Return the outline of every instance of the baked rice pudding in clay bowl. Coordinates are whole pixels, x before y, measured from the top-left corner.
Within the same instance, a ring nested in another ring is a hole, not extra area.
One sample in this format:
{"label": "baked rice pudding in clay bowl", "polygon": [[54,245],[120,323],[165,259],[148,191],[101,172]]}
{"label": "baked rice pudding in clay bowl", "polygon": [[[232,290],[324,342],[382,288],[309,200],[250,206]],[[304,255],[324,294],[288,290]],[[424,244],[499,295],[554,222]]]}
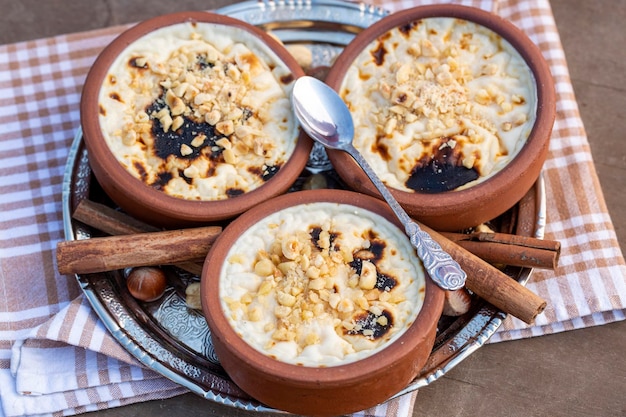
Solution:
{"label": "baked rice pudding in clay bowl", "polygon": [[[364,156],[408,213],[436,230],[453,231],[470,228],[497,217],[516,204],[536,182],[546,158],[556,111],[554,83],[549,68],[538,47],[520,30],[511,23],[487,11],[458,5],[419,6],[396,13],[382,19],[359,34],[345,49],[331,69],[325,81],[339,93],[350,109],[355,123],[354,145]],[[335,169],[348,186],[358,191],[377,196],[377,192],[364,173],[347,153],[329,149],[329,157]]]}
{"label": "baked rice pudding in clay bowl", "polygon": [[291,108],[290,95],[293,81],[304,73],[295,60],[280,43],[256,27],[229,17],[206,12],[181,12],[146,20],[123,33],[102,51],[88,74],[81,100],[81,126],[93,173],[105,192],[125,211],[141,220],[166,227],[178,227],[231,218],[265,200],[286,191],[305,167],[312,144],[309,138],[301,134]]}
{"label": "baked rice pudding in clay bowl", "polygon": [[404,388],[419,374],[432,350],[444,301],[444,292],[427,276],[409,240],[389,207],[379,199],[351,191],[326,189],[295,192],[277,197],[244,213],[228,225],[213,246],[205,261],[201,282],[202,308],[210,329],[214,348],[222,366],[236,384],[253,397],[268,406],[298,414],[325,416],[346,414],[368,408],[386,400]]}

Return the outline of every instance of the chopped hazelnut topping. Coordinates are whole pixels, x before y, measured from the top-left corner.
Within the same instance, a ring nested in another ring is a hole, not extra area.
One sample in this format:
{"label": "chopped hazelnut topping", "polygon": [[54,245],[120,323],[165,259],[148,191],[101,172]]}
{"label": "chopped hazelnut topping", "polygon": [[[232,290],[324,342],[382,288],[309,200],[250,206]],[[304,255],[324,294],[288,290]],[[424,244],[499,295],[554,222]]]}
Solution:
{"label": "chopped hazelnut topping", "polygon": [[176,116],[173,120],[172,122],[171,129],[172,130],[174,131],[179,129],[183,124],[184,123],[184,119],[180,116]]}
{"label": "chopped hazelnut topping", "polygon": [[[388,319],[383,314],[383,307],[371,303],[391,300],[390,289],[376,289],[378,271],[376,264],[368,260],[360,260],[360,276],[349,264],[355,260],[354,254],[333,248],[331,231],[326,224],[313,239],[312,234],[298,233],[278,237],[270,246],[269,251],[259,250],[254,266],[254,274],[263,278],[256,290],[244,293],[239,300],[224,300],[232,308],[246,309],[247,320],[260,321],[260,311],[258,307],[266,302],[265,297],[275,298],[275,305],[273,312],[276,322],[271,327],[272,339],[277,342],[291,341],[298,343],[299,349],[319,342],[320,335],[310,332],[305,336],[300,336],[299,325],[308,320],[327,315],[336,318],[338,327],[351,332],[356,331],[369,338],[374,337],[375,332],[370,330],[362,331],[360,321],[354,317],[364,314],[375,314],[377,326],[386,327]],[[345,271],[353,285],[348,285],[346,291],[338,292],[336,286],[336,277],[340,269]],[[371,242],[364,239],[363,247],[355,253],[361,258],[373,258],[373,254],[368,252]],[[229,262],[239,262],[240,258],[235,256],[229,258]]]}
{"label": "chopped hazelnut topping", "polygon": [[182,144],[184,145],[181,145],[180,152],[182,156],[187,156],[192,154],[193,153],[193,149],[187,145],[186,144]]}
{"label": "chopped hazelnut topping", "polygon": [[[389,186],[409,192],[421,190],[412,187],[410,179],[439,154],[433,152],[440,144],[450,139],[457,140],[454,162],[464,160],[463,166],[476,172],[478,177],[468,181],[480,181],[496,172],[520,149],[530,133],[536,104],[536,89],[531,72],[520,55],[510,44],[487,28],[468,22],[461,24],[453,18],[424,18],[409,28],[394,28],[385,36],[372,41],[355,60],[346,74],[340,93],[350,108],[355,124],[354,144]],[[376,50],[385,52],[379,55],[371,53]]]}
{"label": "chopped hazelnut topping", "polygon": [[200,173],[198,169],[195,165],[190,165],[190,166],[184,169],[183,173],[185,177],[190,178],[194,178],[198,177]]}
{"label": "chopped hazelnut topping", "polygon": [[[296,146],[298,134],[289,109],[290,80],[282,76],[290,73],[289,68],[279,57],[266,53],[264,45],[254,36],[243,31],[235,33],[203,23],[180,23],[164,30],[148,34],[129,45],[109,71],[106,84],[101,91],[100,101],[107,114],[122,117],[101,116],[102,126],[112,151],[133,176],[171,196],[192,200],[222,200],[260,187],[286,162]],[[180,174],[185,172],[198,181],[179,181]],[[189,166],[199,160],[204,163],[193,170]],[[219,170],[221,164],[232,165]],[[119,92],[124,90],[123,101]]]}
{"label": "chopped hazelnut topping", "polygon": [[172,89],[169,89],[166,94],[166,103],[168,104],[172,116],[178,116],[185,112],[186,106],[183,100],[174,93]]}

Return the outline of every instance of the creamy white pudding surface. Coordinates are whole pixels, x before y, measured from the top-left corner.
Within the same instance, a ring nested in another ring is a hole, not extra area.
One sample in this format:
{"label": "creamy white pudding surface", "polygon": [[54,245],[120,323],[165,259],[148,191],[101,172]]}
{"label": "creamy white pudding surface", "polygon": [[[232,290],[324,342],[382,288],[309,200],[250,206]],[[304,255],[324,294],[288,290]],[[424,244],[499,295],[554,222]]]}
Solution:
{"label": "creamy white pudding surface", "polygon": [[[451,18],[426,18],[389,31],[366,47],[347,71],[340,92],[351,111],[355,122],[355,145],[387,185],[405,191],[445,191],[467,187],[482,181],[498,172],[518,153],[530,135],[536,116],[536,87],[532,71],[510,43],[489,29],[468,21]],[[420,177],[426,175],[451,177],[430,190]]]}
{"label": "creamy white pudding surface", "polygon": [[150,33],[130,44],[113,63],[100,90],[100,124],[107,143],[121,164],[133,175],[145,183],[174,197],[193,200],[221,200],[253,190],[268,181],[289,158],[295,147],[298,134],[289,99],[293,78],[290,70],[259,38],[244,30],[223,25],[198,22],[188,22],[165,27]]}
{"label": "creamy white pudding surface", "polygon": [[246,342],[258,351],[284,362],[312,367],[335,366],[355,361],[379,351],[401,335],[415,319],[422,306],[425,293],[425,277],[422,267],[406,235],[394,225],[379,215],[351,205],[331,203],[313,203],[291,207],[268,216],[242,234],[230,250],[221,271],[219,290],[223,309],[232,327]]}

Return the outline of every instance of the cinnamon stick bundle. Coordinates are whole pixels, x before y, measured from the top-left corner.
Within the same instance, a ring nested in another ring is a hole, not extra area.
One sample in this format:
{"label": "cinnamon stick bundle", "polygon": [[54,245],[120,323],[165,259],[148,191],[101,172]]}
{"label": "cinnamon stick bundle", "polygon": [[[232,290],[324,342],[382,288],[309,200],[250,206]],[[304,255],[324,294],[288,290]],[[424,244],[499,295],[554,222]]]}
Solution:
{"label": "cinnamon stick bundle", "polygon": [[547,269],[555,269],[558,263],[561,246],[559,241],[546,240],[523,236],[499,233],[479,232],[470,234],[452,233],[441,233],[441,234],[480,258],[492,264],[501,264],[514,266]]}
{"label": "cinnamon stick bundle", "polygon": [[[560,254],[560,242],[502,233],[490,233],[484,232],[468,234],[443,232],[441,234],[480,258],[492,264],[501,264],[522,267],[552,269],[556,268]],[[74,219],[110,235],[119,235],[158,231],[158,228],[141,222],[108,206],[84,199],[78,205],[73,215]],[[176,266],[199,275],[203,265],[186,262]]]}
{"label": "cinnamon stick bundle", "polygon": [[[57,256],[58,269],[61,274],[98,272],[134,266],[143,266],[198,261],[204,259],[210,247],[221,231],[219,226],[158,232],[138,233],[130,227],[138,227],[121,224],[127,220],[121,213],[104,206],[100,207],[91,202],[83,201],[76,211],[75,217],[101,230],[115,233],[126,231],[132,234],[58,243]],[[460,265],[467,275],[466,288],[504,312],[512,315],[527,323],[531,324],[546,307],[546,302],[521,284],[487,262],[461,246],[471,241],[477,244],[467,246],[480,253],[485,243],[496,243],[511,246],[504,250],[506,256],[512,253],[520,253],[518,246],[537,248],[533,239],[506,235],[486,233],[467,239],[467,235],[457,236],[448,234],[451,239],[421,224],[423,229],[431,235]],[[545,249],[553,253],[540,263],[548,267],[555,252],[557,260],[560,247],[558,242],[548,242]],[[503,260],[494,256],[491,258],[498,262]],[[98,214],[93,216],[88,214],[95,210]],[[510,259],[503,263],[512,264]]]}

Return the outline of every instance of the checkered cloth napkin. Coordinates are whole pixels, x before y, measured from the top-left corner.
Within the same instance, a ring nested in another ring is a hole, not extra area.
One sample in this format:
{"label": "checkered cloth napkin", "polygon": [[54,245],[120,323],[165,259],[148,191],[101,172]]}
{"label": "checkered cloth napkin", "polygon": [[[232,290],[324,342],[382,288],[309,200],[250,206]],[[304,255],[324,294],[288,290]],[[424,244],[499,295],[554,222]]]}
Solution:
{"label": "checkered cloth napkin", "polygon": [[[0,47],[0,249],[0,415],[70,415],[142,401],[175,396],[187,391],[139,363],[112,338],[83,297],[74,277],[59,276],[54,262],[56,242],[63,240],[61,189],[68,149],[79,125],[78,105],[84,77],[99,51],[125,28],[117,27],[15,44]],[[541,49],[549,63],[556,83],[558,112],[544,174],[547,199],[547,222],[545,238],[562,242],[560,265],[556,271],[535,271],[527,287],[548,301],[548,307],[532,327],[509,316],[490,341],[513,340],[623,320],[626,304],[626,267],[602,194],[570,81],[565,58],[548,1],[485,0],[463,2],[500,14],[524,30]],[[411,416],[416,392],[361,413],[368,416]],[[426,3],[418,0],[378,1],[380,6],[395,11]],[[582,190],[586,193],[572,194],[572,190]]]}

